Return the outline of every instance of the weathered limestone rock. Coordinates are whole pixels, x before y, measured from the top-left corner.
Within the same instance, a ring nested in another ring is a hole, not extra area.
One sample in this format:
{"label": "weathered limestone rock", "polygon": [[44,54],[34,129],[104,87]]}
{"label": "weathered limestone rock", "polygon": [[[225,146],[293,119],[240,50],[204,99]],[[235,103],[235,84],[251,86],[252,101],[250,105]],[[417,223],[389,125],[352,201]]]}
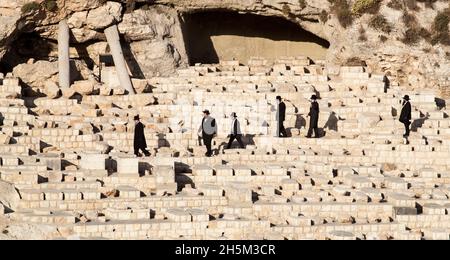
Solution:
{"label": "weathered limestone rock", "polygon": [[77,12],[71,15],[69,19],[68,18],[68,23],[71,28],[81,28],[85,25],[88,13],[87,11],[83,11],[81,12]]}
{"label": "weathered limestone rock", "polygon": [[43,90],[44,94],[46,94],[47,97],[52,99],[57,98],[60,96],[61,91],[58,85],[54,82],[50,80],[48,81],[46,81],[44,86],[45,86]]}
{"label": "weathered limestone rock", "polygon": [[47,168],[48,169],[52,171],[61,171],[61,159],[59,154],[45,153],[47,154],[39,154],[37,157]]}
{"label": "weathered limestone rock", "polygon": [[88,80],[84,81],[76,81],[71,87],[74,91],[82,95],[87,95],[92,94],[96,85],[96,82]]}
{"label": "weathered limestone rock", "polygon": [[[144,72],[142,76],[149,78],[160,75],[169,75],[174,72],[177,67],[181,64],[186,64],[177,48],[173,44],[166,40],[162,41],[146,40],[133,42],[130,45],[131,51],[137,62],[137,66],[131,66],[130,69],[133,73],[133,75],[139,75],[139,69]],[[129,53],[125,58],[130,59]]]}
{"label": "weathered limestone rock", "polygon": [[122,175],[139,175],[139,159],[137,158],[125,156],[121,156],[117,158],[117,172]]}
{"label": "weathered limestone rock", "polygon": [[[131,51],[141,68],[141,70],[147,78],[157,74],[164,75],[170,75],[176,67],[186,65],[187,61],[181,28],[178,16],[172,9],[161,6],[155,6],[157,7],[146,10],[141,9],[124,15],[123,20],[118,27],[120,32],[128,39],[132,41],[131,46]],[[138,75],[137,68],[130,67],[134,74]],[[126,54],[129,60],[131,58],[129,54]]]}
{"label": "weathered limestone rock", "polygon": [[20,200],[20,197],[18,193],[15,188],[15,186],[9,183],[0,180],[0,204],[2,204],[7,207],[13,210],[16,209]]}
{"label": "weathered limestone rock", "polygon": [[11,137],[1,132],[0,133],[0,144],[4,144],[5,145],[10,143]]}
{"label": "weathered limestone rock", "polygon": [[105,170],[106,164],[106,160],[107,156],[103,154],[99,154],[95,152],[87,152],[82,154],[81,153],[81,158],[80,165],[81,169],[92,170]]}
{"label": "weathered limestone rock", "polygon": [[15,67],[13,71],[14,76],[20,78],[25,84],[38,89],[42,89],[46,81],[50,80],[56,82],[57,82],[58,66],[58,62],[38,61],[30,64],[21,64]]}
{"label": "weathered limestone rock", "polygon": [[16,28],[19,27],[19,22],[21,18],[20,7],[20,2],[16,1],[0,0],[0,11],[2,14],[0,17],[0,24],[2,24],[0,31],[0,59],[3,57],[16,34],[17,33]]}
{"label": "weathered limestone rock", "polygon": [[90,11],[87,16],[86,23],[88,28],[95,30],[103,29],[108,27],[114,23],[121,21],[122,6],[120,3],[108,1],[103,5],[97,8]]}

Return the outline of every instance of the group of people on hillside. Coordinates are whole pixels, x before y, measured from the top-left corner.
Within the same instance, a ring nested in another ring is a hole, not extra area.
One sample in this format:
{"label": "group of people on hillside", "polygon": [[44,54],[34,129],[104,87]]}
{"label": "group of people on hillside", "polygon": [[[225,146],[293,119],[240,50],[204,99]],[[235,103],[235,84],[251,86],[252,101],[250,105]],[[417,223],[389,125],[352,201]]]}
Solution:
{"label": "group of people on hillside", "polygon": [[[310,118],[310,126],[308,131],[307,138],[311,138],[314,131],[315,138],[319,138],[319,130],[318,126],[319,116],[320,111],[318,102],[317,101],[318,97],[316,95],[312,95],[310,99],[311,104],[310,111],[308,115]],[[277,112],[278,132],[277,136],[284,138],[288,137],[288,135],[284,125],[286,118],[286,105],[282,100],[281,96],[277,96],[277,101],[278,107]]]}
{"label": "group of people on hillside", "polygon": [[[210,110],[204,110],[202,122],[198,130],[198,133],[202,140],[207,150],[205,156],[210,157],[213,155],[212,142],[218,131],[216,119],[210,116]],[[320,110],[319,103],[317,102],[318,98],[316,95],[312,95],[310,99],[311,104],[309,113],[310,121],[307,138],[312,138],[313,133],[315,138],[319,138],[320,136],[318,125]],[[134,148],[134,152],[136,156],[140,156],[139,150],[143,152],[148,157],[151,153],[147,151],[147,146],[144,131],[144,126],[140,121],[139,115],[134,117],[135,123]],[[226,149],[231,149],[233,143],[236,139],[241,149],[244,149],[244,143],[242,139],[242,134],[239,120],[237,115],[234,111],[230,116],[231,120],[229,139]],[[284,125],[286,118],[286,105],[280,96],[276,96],[277,108],[276,120],[278,124],[277,131],[277,136],[281,138],[286,138],[288,135]],[[407,143],[409,143],[408,138],[410,134],[411,118],[411,110],[410,97],[407,95],[403,97],[402,110],[399,119],[405,126],[405,133],[403,137],[405,138]]]}

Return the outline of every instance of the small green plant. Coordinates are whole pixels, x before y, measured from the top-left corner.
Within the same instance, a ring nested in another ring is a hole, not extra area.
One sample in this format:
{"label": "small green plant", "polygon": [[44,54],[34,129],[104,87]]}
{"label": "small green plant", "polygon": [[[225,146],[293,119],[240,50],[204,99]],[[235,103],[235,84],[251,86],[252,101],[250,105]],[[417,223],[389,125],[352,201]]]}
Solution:
{"label": "small green plant", "polygon": [[410,28],[405,32],[403,38],[400,40],[405,44],[410,45],[414,45],[418,43],[420,39],[419,31],[418,30],[414,28]]}
{"label": "small green plant", "polygon": [[440,43],[446,45],[450,45],[450,32],[449,28],[450,18],[450,14],[447,9],[446,11],[438,13],[434,20],[433,27],[433,34],[431,42],[434,45]]}
{"label": "small green plant", "polygon": [[284,4],[282,8],[283,15],[284,13],[287,17],[288,16],[291,14],[291,10],[288,4]]}
{"label": "small green plant", "polygon": [[39,10],[41,6],[40,7],[39,3],[32,1],[34,2],[30,2],[23,5],[21,9],[22,14],[25,14]]}
{"label": "small green plant", "polygon": [[415,15],[406,11],[405,11],[402,17],[402,21],[403,21],[407,29],[402,40],[402,42],[409,45],[413,45],[420,41],[421,37],[422,38],[428,42],[432,42],[432,33],[428,30],[420,26],[418,21]]}
{"label": "small green plant", "polygon": [[322,10],[320,14],[319,18],[321,22],[326,23],[328,21],[328,17],[329,15],[327,11],[326,10]]}
{"label": "small green plant", "polygon": [[380,41],[384,43],[385,42],[389,39],[384,35],[379,35],[379,37]]}
{"label": "small green plant", "polygon": [[54,12],[58,11],[58,6],[56,1],[54,0],[45,0],[43,3],[44,8],[48,11],[50,12]]}
{"label": "small green plant", "polygon": [[386,5],[390,8],[396,10],[402,10],[403,8],[403,1],[401,0],[392,0]]}
{"label": "small green plant", "polygon": [[442,13],[438,13],[434,20],[434,24],[433,26],[435,31],[439,31],[443,32],[444,31],[448,32],[449,30],[450,15],[446,12],[440,12]]}
{"label": "small green plant", "polygon": [[374,16],[373,16],[369,22],[369,25],[370,27],[383,32],[385,33],[389,33],[392,31],[392,27],[391,25],[383,15],[379,14]]}
{"label": "small green plant", "polygon": [[361,26],[359,29],[359,35],[358,40],[364,42],[368,40],[366,33],[366,30]]}
{"label": "small green plant", "polygon": [[402,17],[402,20],[407,28],[411,28],[419,26],[418,25],[418,24],[416,16],[405,11]]}
{"label": "small green plant", "polygon": [[298,3],[299,1],[299,5],[301,9],[303,9],[307,7],[307,5],[306,0],[299,0]]}
{"label": "small green plant", "polygon": [[419,35],[428,42],[431,42],[432,39],[432,35],[429,30],[426,29],[422,27],[422,28],[419,29]]}
{"label": "small green plant", "polygon": [[284,4],[282,8],[282,10],[283,14],[291,19],[295,19],[296,18],[294,14],[292,13],[291,9],[288,4]]}
{"label": "small green plant", "polygon": [[378,13],[380,8],[381,0],[356,0],[353,5],[352,8],[352,14],[358,16],[360,16],[366,13],[374,14]]}

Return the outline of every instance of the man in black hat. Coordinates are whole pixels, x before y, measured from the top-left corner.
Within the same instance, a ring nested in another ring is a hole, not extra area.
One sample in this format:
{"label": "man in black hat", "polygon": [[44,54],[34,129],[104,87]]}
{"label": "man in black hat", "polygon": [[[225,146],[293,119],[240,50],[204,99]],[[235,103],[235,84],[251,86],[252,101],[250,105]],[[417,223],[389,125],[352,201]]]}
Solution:
{"label": "man in black hat", "polygon": [[237,140],[239,144],[241,149],[244,149],[244,144],[242,140],[242,134],[239,120],[237,119],[237,115],[234,111],[231,115],[231,122],[232,120],[231,126],[230,139],[228,144],[227,149],[231,149],[233,141],[236,139]]}
{"label": "man in black hat", "polygon": [[411,120],[412,116],[411,115],[412,111],[411,110],[410,97],[407,95],[405,95],[403,99],[402,110],[400,116],[399,121],[404,124],[405,128],[405,133],[403,137],[406,138],[408,138],[410,134],[410,130]]}
{"label": "man in black hat", "polygon": [[284,126],[284,122],[286,118],[286,106],[284,102],[282,100],[281,96],[277,96],[276,98],[278,105],[277,111],[277,115],[276,119],[278,123],[278,137],[287,137],[287,133],[285,128]]}
{"label": "man in black hat", "polygon": [[199,129],[199,135],[201,134],[204,143],[207,149],[205,156],[210,157],[213,155],[212,148],[212,141],[214,137],[217,133],[217,126],[216,121],[212,116],[211,118],[210,113],[208,110],[204,110],[206,111],[203,111],[204,116],[202,122],[202,123]]}
{"label": "man in black hat", "polygon": [[145,126],[140,122],[140,118],[138,114],[137,116],[134,117],[135,124],[134,143],[134,154],[139,157],[141,156],[138,150],[142,150],[145,155],[146,156],[150,156],[150,152],[146,151],[147,145],[144,130]]}
{"label": "man in black hat", "polygon": [[311,100],[311,104],[310,111],[308,115],[310,118],[310,124],[307,136],[307,138],[311,138],[312,136],[313,131],[315,135],[315,138],[319,138],[319,131],[318,126],[319,114],[320,110],[319,109],[319,105],[317,101],[317,97],[316,95],[312,95]]}

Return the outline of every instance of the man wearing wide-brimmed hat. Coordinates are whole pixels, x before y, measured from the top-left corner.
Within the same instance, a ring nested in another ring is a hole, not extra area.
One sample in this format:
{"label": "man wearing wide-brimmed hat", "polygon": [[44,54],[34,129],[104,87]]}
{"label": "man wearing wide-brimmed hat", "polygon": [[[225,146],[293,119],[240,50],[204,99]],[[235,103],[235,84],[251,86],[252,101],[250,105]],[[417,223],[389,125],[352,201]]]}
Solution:
{"label": "man wearing wide-brimmed hat", "polygon": [[277,102],[277,112],[276,119],[278,124],[277,129],[277,136],[280,137],[287,137],[287,133],[284,124],[284,122],[286,118],[286,105],[283,101],[281,96],[277,96],[276,98]]}
{"label": "man wearing wide-brimmed hat", "polygon": [[411,115],[411,110],[410,97],[407,95],[406,94],[403,98],[402,110],[400,116],[399,121],[404,124],[405,128],[405,133],[403,137],[406,138],[408,138],[410,134],[410,128],[412,116]]}
{"label": "man wearing wide-brimmed hat", "polygon": [[217,125],[216,120],[212,117],[210,115],[210,111],[208,110],[204,110],[203,113],[204,116],[202,122],[198,131],[199,135],[201,135],[204,143],[207,149],[205,156],[210,157],[213,155],[212,148],[212,141],[214,137],[217,133]]}
{"label": "man wearing wide-brimmed hat", "polygon": [[229,142],[227,146],[227,149],[231,149],[233,142],[235,139],[237,140],[239,144],[241,149],[244,149],[244,144],[242,140],[242,134],[240,126],[240,123],[235,112],[234,111],[231,115],[231,125],[230,138]]}
{"label": "man wearing wide-brimmed hat", "polygon": [[139,150],[142,150],[145,155],[146,156],[150,156],[150,152],[147,151],[147,145],[145,136],[144,131],[145,126],[140,122],[140,118],[138,114],[137,116],[134,117],[135,124],[134,143],[134,154],[139,157],[140,155]]}
{"label": "man wearing wide-brimmed hat", "polygon": [[318,99],[316,95],[312,95],[311,99],[311,104],[310,111],[308,115],[310,118],[310,122],[307,138],[311,138],[312,136],[313,131],[315,135],[315,138],[319,138],[319,131],[318,127],[319,113],[320,112],[319,107],[317,100]]}

